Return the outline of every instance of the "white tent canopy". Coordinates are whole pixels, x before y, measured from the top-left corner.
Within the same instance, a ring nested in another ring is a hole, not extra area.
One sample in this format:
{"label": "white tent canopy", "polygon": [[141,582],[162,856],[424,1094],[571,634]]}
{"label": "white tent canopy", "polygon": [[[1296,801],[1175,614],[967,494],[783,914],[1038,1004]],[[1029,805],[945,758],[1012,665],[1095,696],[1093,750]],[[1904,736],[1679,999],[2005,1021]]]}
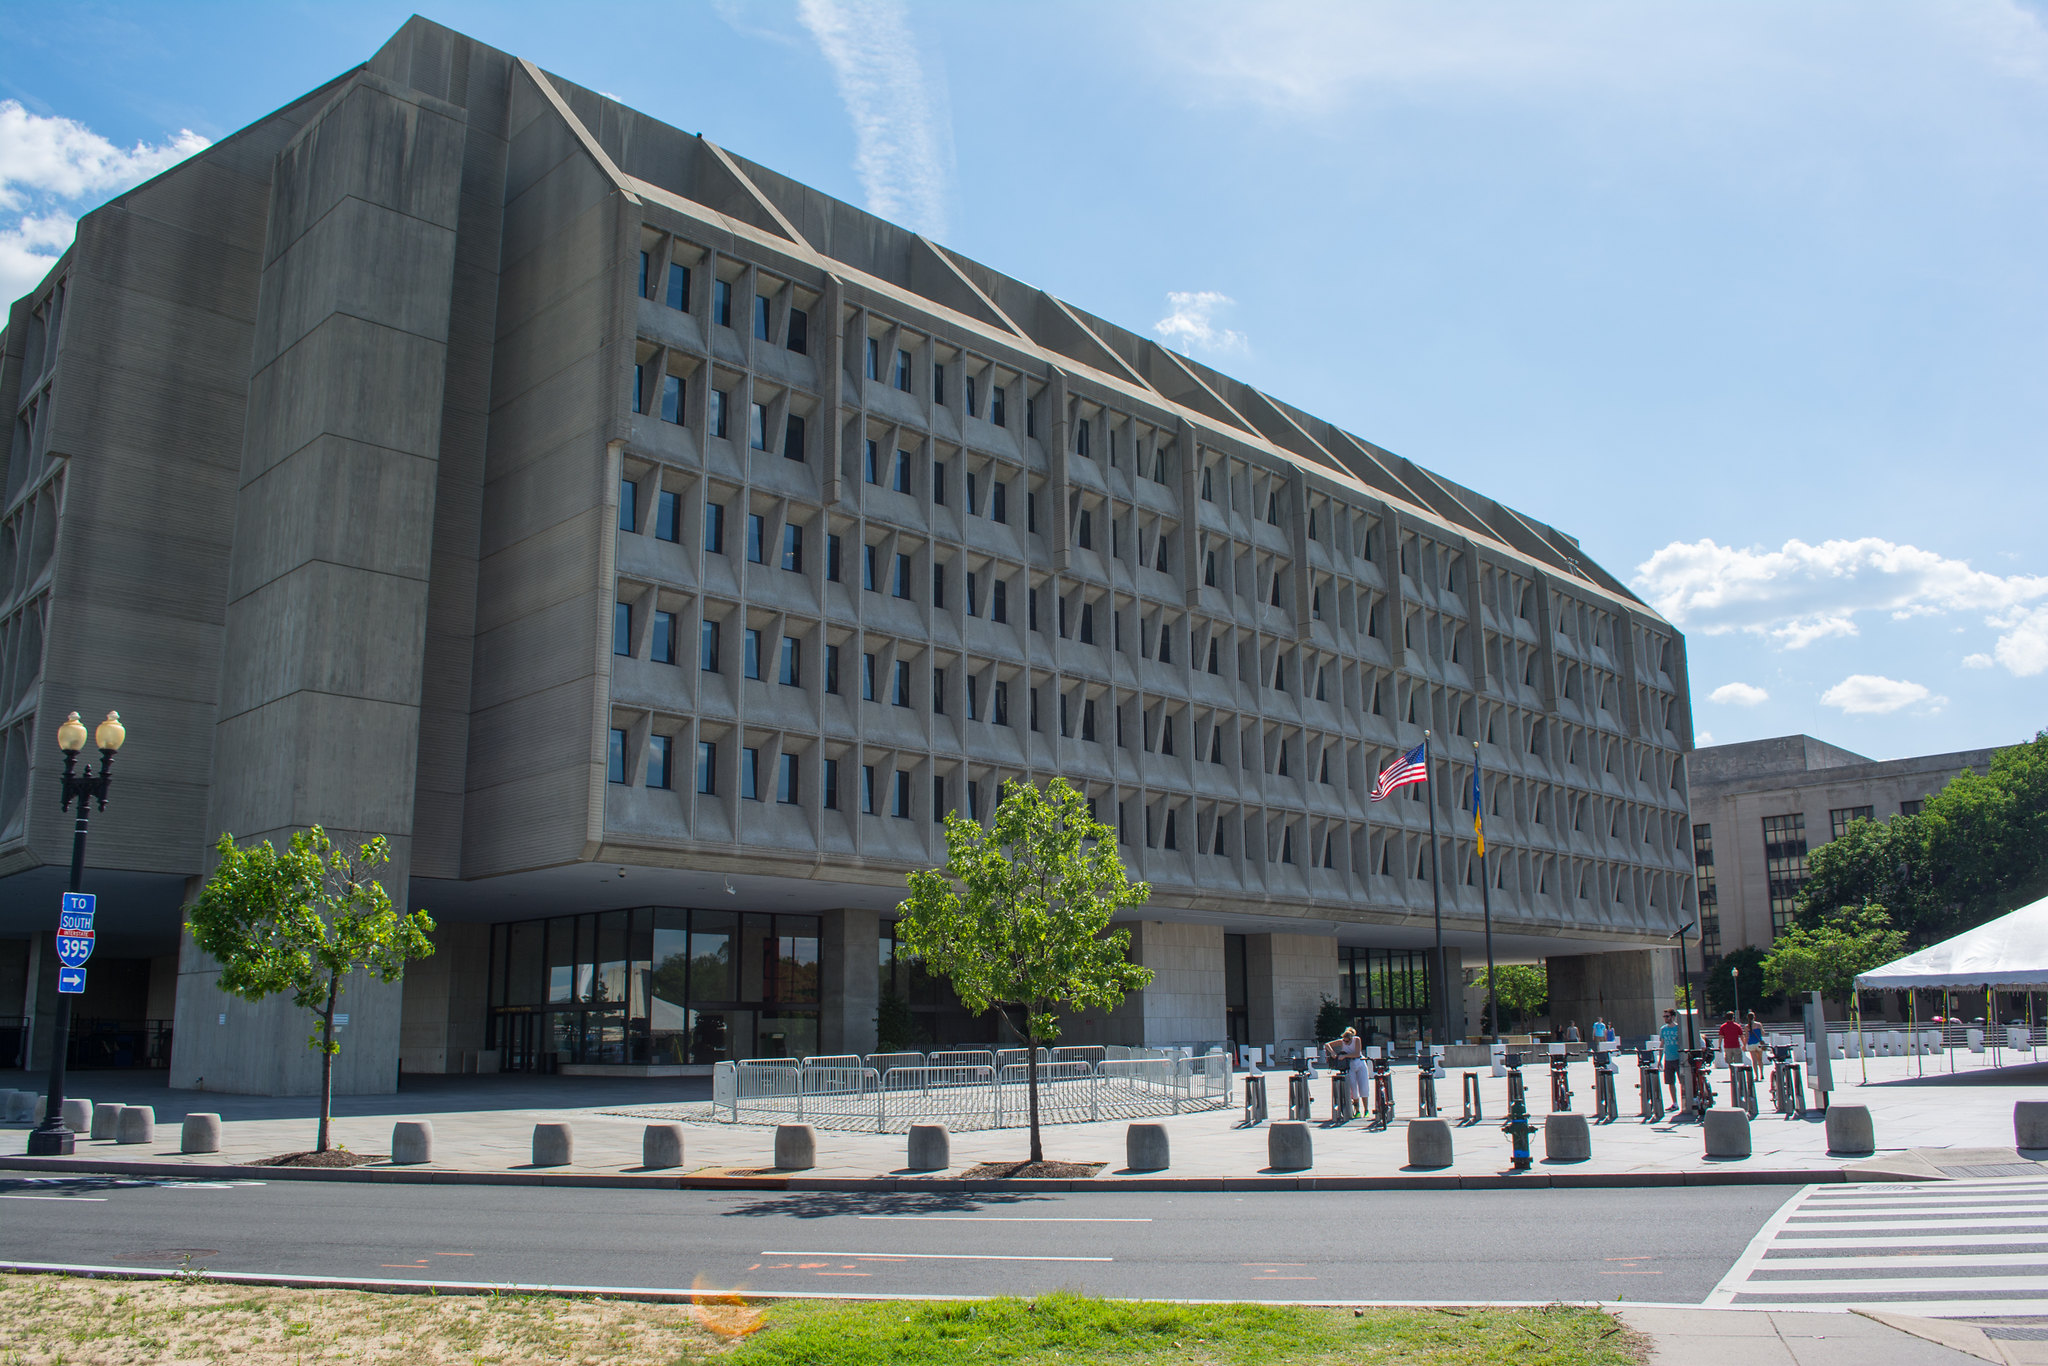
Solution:
{"label": "white tent canopy", "polygon": [[2025,990],[2048,988],[2048,897],[1856,977],[1856,987],[1867,990],[1942,989],[1992,989]]}

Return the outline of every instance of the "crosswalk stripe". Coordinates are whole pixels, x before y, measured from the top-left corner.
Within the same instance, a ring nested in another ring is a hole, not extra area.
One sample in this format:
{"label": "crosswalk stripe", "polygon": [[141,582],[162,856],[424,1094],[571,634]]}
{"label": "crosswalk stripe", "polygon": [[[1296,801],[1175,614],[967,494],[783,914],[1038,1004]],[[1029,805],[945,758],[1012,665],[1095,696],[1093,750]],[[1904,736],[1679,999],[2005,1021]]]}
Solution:
{"label": "crosswalk stripe", "polygon": [[2048,1189],[2036,1178],[1888,1185],[1880,1189],[1801,1188],[1770,1217],[1705,1302],[1709,1307],[1802,1308],[1882,1307],[1930,1317],[2037,1314],[2048,1299],[2048,1219]]}

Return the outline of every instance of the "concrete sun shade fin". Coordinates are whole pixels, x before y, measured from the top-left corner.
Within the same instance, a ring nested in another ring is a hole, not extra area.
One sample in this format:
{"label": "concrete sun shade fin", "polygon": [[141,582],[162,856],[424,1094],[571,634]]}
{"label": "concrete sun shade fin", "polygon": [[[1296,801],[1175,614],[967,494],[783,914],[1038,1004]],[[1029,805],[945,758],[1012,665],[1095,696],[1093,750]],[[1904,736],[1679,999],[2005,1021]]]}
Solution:
{"label": "concrete sun shade fin", "polygon": [[[306,1095],[319,1074],[288,1002],[245,1003],[217,991],[215,965],[176,950],[185,882],[207,871],[206,830],[276,840],[317,821],[340,838],[390,837],[386,886],[412,887],[439,921],[438,952],[395,983],[352,982],[336,1093],[390,1093],[400,1072],[704,1065],[650,1007],[623,1035],[668,1042],[666,1061],[625,1057],[593,1023],[617,1010],[568,964],[568,1002],[545,985],[495,1018],[494,931],[576,891],[574,915],[727,905],[817,914],[816,994],[774,1023],[765,989],[732,1006],[723,1052],[873,1050],[879,915],[858,907],[874,884],[943,857],[943,811],[990,806],[999,777],[1070,775],[1126,835],[1125,858],[1154,891],[1132,951],[1157,977],[1122,1008],[1073,1020],[1074,1041],[1157,1045],[1220,1038],[1234,1009],[1254,1040],[1301,1040],[1353,951],[1408,952],[1429,940],[1428,807],[1404,796],[1365,810],[1363,795],[1382,766],[1433,730],[1448,961],[1432,971],[1455,1037],[1474,1028],[1455,984],[1480,943],[1479,877],[1490,877],[1496,935],[1552,965],[1554,1003],[1646,1034],[1671,987],[1661,946],[1691,873],[1681,772],[1692,729],[1682,637],[1562,534],[1195,360],[459,33],[413,18],[365,62],[84,217],[70,253],[10,314],[7,411],[46,394],[51,416],[6,466],[5,532],[24,552],[52,679],[94,659],[96,686],[151,722],[151,753],[197,755],[192,775],[94,831],[94,863],[133,871],[132,930],[108,924],[101,961],[149,959],[118,1016],[171,1019],[173,1088]],[[0,743],[0,855],[21,869],[60,869],[69,851],[40,751],[59,699],[25,695]],[[94,604],[131,599],[139,563],[187,610],[145,653],[97,659]],[[1485,745],[1488,864],[1471,862],[1465,801],[1475,746]],[[1568,807],[1606,802],[1627,838],[1571,836]],[[51,577],[57,544],[120,547]],[[705,622],[727,627],[716,668],[689,654]],[[762,628],[760,679],[741,676],[739,631]],[[563,1007],[538,1044],[517,1007]],[[1059,722],[1068,698],[1093,712],[1095,739]],[[835,691],[825,688],[825,648],[852,642]],[[876,811],[858,810],[865,755],[876,755]],[[881,697],[859,698],[860,655],[873,652]],[[706,543],[707,507],[728,508],[722,550]],[[755,800],[740,795],[741,752],[757,756]],[[876,591],[859,587],[867,547],[878,549]],[[882,464],[872,484],[858,470],[869,439]],[[908,706],[886,696],[901,664]]]}

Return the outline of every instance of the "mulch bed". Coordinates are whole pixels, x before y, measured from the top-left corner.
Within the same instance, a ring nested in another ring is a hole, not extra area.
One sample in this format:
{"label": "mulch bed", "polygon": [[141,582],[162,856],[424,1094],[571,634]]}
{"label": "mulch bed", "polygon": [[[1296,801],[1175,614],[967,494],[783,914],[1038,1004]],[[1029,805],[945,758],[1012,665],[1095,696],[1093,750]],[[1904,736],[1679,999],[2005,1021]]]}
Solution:
{"label": "mulch bed", "polygon": [[1089,1179],[1097,1175],[1107,1164],[1098,1162],[1088,1163],[1053,1161],[1036,1162],[984,1163],[966,1169],[959,1175],[964,1179]]}
{"label": "mulch bed", "polygon": [[350,1168],[389,1160],[385,1155],[358,1153],[342,1150],[330,1150],[326,1152],[306,1151],[289,1153],[253,1161],[247,1164],[253,1166],[327,1168]]}

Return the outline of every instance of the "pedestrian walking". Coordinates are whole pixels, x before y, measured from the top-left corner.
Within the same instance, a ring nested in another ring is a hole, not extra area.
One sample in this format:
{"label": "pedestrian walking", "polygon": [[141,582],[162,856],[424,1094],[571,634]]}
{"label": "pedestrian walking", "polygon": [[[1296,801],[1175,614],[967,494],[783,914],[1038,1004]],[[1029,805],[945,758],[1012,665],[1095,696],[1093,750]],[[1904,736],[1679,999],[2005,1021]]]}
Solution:
{"label": "pedestrian walking", "polygon": [[1575,1020],[1569,1022],[1564,1037],[1564,1041],[1570,1043],[1581,1042],[1580,1030]]}
{"label": "pedestrian walking", "polygon": [[1680,1105],[1680,1089],[1679,1076],[1682,1053],[1682,1036],[1675,1009],[1666,1009],[1663,1013],[1663,1022],[1658,1033],[1662,1054],[1664,1080],[1674,1109]]}
{"label": "pedestrian walking", "polygon": [[1747,1022],[1746,1041],[1753,1068],[1760,1076],[1764,1063],[1765,1039],[1763,1028],[1753,1011],[1748,1013]]}
{"label": "pedestrian walking", "polygon": [[1732,1069],[1742,1058],[1745,1033],[1733,1011],[1725,1013],[1724,1019],[1717,1031],[1723,1054],[1724,1064]]}

